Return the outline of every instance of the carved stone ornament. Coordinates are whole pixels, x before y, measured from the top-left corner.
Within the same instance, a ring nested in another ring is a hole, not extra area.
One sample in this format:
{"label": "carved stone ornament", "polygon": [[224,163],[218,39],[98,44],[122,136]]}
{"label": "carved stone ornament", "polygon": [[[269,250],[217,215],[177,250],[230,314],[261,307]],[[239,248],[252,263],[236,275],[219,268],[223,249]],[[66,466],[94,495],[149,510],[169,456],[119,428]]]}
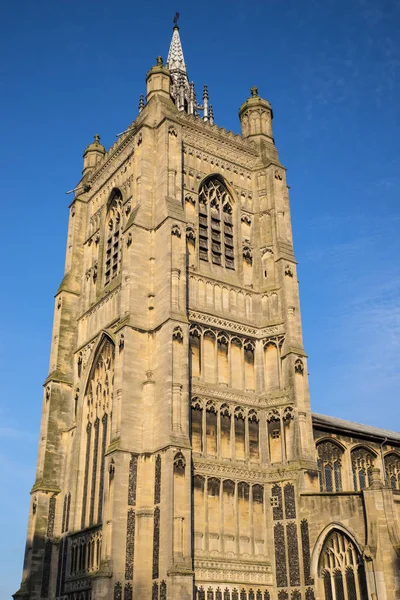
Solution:
{"label": "carved stone ornament", "polygon": [[186,461],[184,455],[180,452],[178,452],[174,457],[174,462],[173,460],[174,468],[174,472],[180,474],[184,474],[186,465]]}
{"label": "carved stone ornament", "polygon": [[196,237],[195,231],[193,227],[189,226],[188,226],[186,230],[186,236],[187,240],[195,241]]}
{"label": "carved stone ornament", "polygon": [[170,125],[168,129],[168,130],[169,135],[176,137],[178,136],[178,133],[176,127],[174,125]]}
{"label": "carved stone ornament", "polygon": [[125,341],[123,332],[121,333],[119,341],[119,351],[121,352],[124,348]]}
{"label": "carved stone ornament", "polygon": [[98,231],[95,235],[94,240],[96,245],[98,245],[100,240],[100,234]]}
{"label": "carved stone ornament", "polygon": [[263,256],[267,254],[269,254],[273,255],[273,250],[271,248],[265,247],[261,249],[261,255]]}
{"label": "carved stone ornament", "polygon": [[33,497],[32,506],[32,513],[35,514],[36,514],[37,504],[37,496],[35,496]]}
{"label": "carved stone ornament", "polygon": [[249,245],[244,245],[242,251],[243,253],[243,257],[247,262],[252,263],[252,260],[253,256],[251,247],[247,246]]}
{"label": "carved stone ornament", "polygon": [[114,476],[115,472],[115,463],[114,459],[111,459],[109,466],[109,474],[111,480]]}
{"label": "carved stone ornament", "polygon": [[126,243],[127,247],[130,247],[132,243],[133,239],[132,234],[133,233],[129,232],[127,237],[127,241]]}
{"label": "carved stone ornament", "polygon": [[174,224],[171,229],[171,235],[174,235],[180,238],[181,236],[181,231],[178,225],[176,224]]}
{"label": "carved stone ornament", "polygon": [[179,326],[173,330],[173,339],[179,341],[179,342],[183,342],[183,332],[181,327]]}
{"label": "carved stone ornament", "polygon": [[280,171],[276,169],[274,173],[275,180],[276,179],[281,181],[283,178],[283,177]]}
{"label": "carved stone ornament", "polygon": [[94,284],[96,282],[98,275],[98,265],[96,262],[93,266],[93,273],[92,275]]}
{"label": "carved stone ornament", "polygon": [[47,401],[49,400],[50,396],[50,386],[46,386],[46,391],[45,396]]}
{"label": "carved stone ornament", "polygon": [[86,280],[88,281],[90,279],[91,275],[91,268],[90,268],[86,271],[85,276],[86,274]]}
{"label": "carved stone ornament", "polygon": [[293,273],[291,268],[290,265],[286,265],[285,268],[285,276],[293,277]]}
{"label": "carved stone ornament", "polygon": [[131,211],[131,203],[132,202],[128,201],[125,207],[125,215],[128,216]]}
{"label": "carved stone ornament", "polygon": [[57,302],[57,309],[60,309],[62,304],[62,300],[61,296],[59,296]]}
{"label": "carved stone ornament", "polygon": [[251,222],[251,218],[248,215],[244,214],[241,218],[241,222],[245,223],[246,225],[251,226],[252,220]]}
{"label": "carved stone ornament", "polygon": [[140,132],[137,137],[137,146],[138,146],[142,143],[143,135],[142,137],[142,132]]}
{"label": "carved stone ornament", "polygon": [[196,203],[196,202],[194,197],[190,195],[188,195],[185,197],[185,201],[188,203],[193,205],[194,207]]}
{"label": "carved stone ornament", "polygon": [[297,359],[295,362],[295,373],[299,373],[299,374],[303,375],[304,371],[304,367],[303,363],[301,359]]}

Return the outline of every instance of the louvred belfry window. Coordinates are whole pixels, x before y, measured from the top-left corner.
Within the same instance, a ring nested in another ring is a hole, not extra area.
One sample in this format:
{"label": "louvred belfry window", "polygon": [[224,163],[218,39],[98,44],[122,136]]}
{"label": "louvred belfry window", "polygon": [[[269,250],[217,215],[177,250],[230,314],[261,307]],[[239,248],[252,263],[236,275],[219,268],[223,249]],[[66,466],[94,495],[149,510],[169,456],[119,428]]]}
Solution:
{"label": "louvred belfry window", "polygon": [[122,198],[120,192],[116,191],[112,197],[109,206],[106,223],[105,240],[105,277],[104,284],[107,285],[117,276],[120,267],[122,242],[121,237],[122,225],[121,221],[122,211]]}
{"label": "louvred belfry window", "polygon": [[214,264],[224,266],[230,269],[235,269],[234,245],[233,206],[232,199],[227,189],[221,180],[216,176],[205,181],[202,185],[199,191],[199,255],[201,260],[210,261]]}

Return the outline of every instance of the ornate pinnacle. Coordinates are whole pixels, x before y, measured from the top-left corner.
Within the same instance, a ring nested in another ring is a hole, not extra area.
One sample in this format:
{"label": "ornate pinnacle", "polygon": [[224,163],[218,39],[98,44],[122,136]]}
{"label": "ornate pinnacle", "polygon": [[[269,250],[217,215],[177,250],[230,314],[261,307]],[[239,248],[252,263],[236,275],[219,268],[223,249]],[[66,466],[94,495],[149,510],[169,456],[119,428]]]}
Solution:
{"label": "ornate pinnacle", "polygon": [[209,96],[208,92],[208,88],[206,84],[204,84],[203,97],[203,99],[207,99],[208,101]]}
{"label": "ornate pinnacle", "polygon": [[97,133],[94,137],[94,143],[99,144],[100,142],[100,135],[98,134]]}
{"label": "ornate pinnacle", "polygon": [[210,103],[209,110],[209,120],[210,124],[213,124],[214,122],[214,114],[212,105]]}
{"label": "ornate pinnacle", "polygon": [[159,66],[162,67],[163,65],[163,58],[160,56],[159,55],[156,59],[156,63],[158,67]]}
{"label": "ornate pinnacle", "polygon": [[138,108],[139,112],[140,113],[143,109],[145,105],[144,100],[144,96],[142,93],[140,96]]}
{"label": "ornate pinnacle", "polygon": [[251,96],[254,97],[258,97],[258,88],[255,86],[254,86],[250,88]]}

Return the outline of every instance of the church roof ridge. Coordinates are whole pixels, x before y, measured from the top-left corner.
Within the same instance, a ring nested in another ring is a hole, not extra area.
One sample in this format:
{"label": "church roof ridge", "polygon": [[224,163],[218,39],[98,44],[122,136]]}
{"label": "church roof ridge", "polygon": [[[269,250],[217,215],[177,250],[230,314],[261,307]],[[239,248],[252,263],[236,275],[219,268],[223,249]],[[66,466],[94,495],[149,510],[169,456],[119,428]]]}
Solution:
{"label": "church roof ridge", "polygon": [[400,443],[400,433],[385,429],[359,423],[347,420],[341,418],[324,415],[312,412],[312,416],[313,424],[342,429],[369,436],[377,437],[382,439],[386,438]]}

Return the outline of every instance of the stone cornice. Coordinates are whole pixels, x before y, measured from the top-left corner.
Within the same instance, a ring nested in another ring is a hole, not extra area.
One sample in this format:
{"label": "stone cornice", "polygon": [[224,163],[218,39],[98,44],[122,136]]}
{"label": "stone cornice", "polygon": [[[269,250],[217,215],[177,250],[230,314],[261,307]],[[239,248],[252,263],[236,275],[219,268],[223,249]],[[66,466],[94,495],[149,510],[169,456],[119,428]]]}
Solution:
{"label": "stone cornice", "polygon": [[193,397],[199,397],[209,399],[215,399],[224,402],[233,402],[240,405],[247,404],[261,408],[270,408],[270,406],[285,406],[289,404],[292,405],[293,401],[287,393],[278,393],[273,395],[269,394],[268,396],[251,393],[232,392],[227,389],[217,389],[214,387],[193,383],[192,382],[191,395]]}
{"label": "stone cornice", "polygon": [[298,471],[298,466],[289,467],[280,465],[277,469],[267,465],[263,466],[244,462],[242,466],[237,462],[226,462],[216,459],[207,459],[193,456],[194,474],[213,477],[219,477],[223,479],[231,479],[237,481],[244,481],[254,483],[272,483],[276,481],[280,482],[297,479]]}
{"label": "stone cornice", "polygon": [[281,335],[285,334],[284,324],[273,325],[259,328],[250,326],[237,322],[228,320],[224,318],[200,312],[200,311],[189,310],[189,320],[192,322],[198,323],[203,325],[225,329],[229,331],[258,339],[263,339],[270,336]]}

